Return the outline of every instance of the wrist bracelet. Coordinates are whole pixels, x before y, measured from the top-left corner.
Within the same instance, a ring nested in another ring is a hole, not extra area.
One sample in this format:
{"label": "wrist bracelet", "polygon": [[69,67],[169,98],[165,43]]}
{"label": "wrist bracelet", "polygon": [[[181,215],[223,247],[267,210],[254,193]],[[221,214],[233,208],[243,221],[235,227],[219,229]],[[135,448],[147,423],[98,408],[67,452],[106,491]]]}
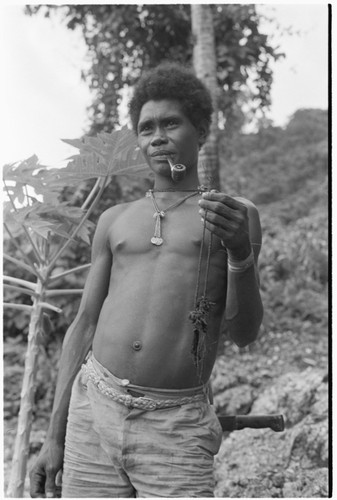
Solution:
{"label": "wrist bracelet", "polygon": [[246,259],[239,261],[232,260],[228,254],[228,268],[231,272],[236,273],[241,273],[243,272],[254,264],[255,260],[254,259],[254,254],[252,249],[249,255]]}

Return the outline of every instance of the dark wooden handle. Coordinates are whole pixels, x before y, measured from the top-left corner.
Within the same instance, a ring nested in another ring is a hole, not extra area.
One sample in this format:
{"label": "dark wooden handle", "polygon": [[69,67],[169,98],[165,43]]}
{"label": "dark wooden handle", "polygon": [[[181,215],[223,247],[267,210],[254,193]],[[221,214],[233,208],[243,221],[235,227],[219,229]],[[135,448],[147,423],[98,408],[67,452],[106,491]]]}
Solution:
{"label": "dark wooden handle", "polygon": [[224,416],[218,415],[219,420],[223,430],[224,431],[240,430],[244,428],[269,428],[277,432],[282,432],[284,429],[284,420],[283,415],[279,414],[274,415],[244,415]]}

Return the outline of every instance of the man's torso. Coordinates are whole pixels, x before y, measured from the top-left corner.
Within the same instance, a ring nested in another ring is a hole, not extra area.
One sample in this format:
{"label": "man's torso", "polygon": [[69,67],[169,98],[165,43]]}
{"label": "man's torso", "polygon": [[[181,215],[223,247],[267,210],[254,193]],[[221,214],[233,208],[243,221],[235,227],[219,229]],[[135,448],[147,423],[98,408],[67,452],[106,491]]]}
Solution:
{"label": "man's torso", "polygon": [[[118,377],[128,379],[133,383],[152,387],[181,388],[199,385],[201,381],[197,375],[192,354],[193,327],[188,314],[195,306],[196,287],[199,281],[199,298],[204,292],[210,232],[206,230],[200,266],[199,259],[203,236],[203,227],[198,210],[198,195],[186,201],[182,205],[167,212],[161,222],[163,244],[157,247],[150,242],[155,229],[154,207],[148,197],[119,207],[117,216],[112,216],[108,236],[108,244],[113,256],[109,292],[103,305],[97,326],[93,347],[95,355],[102,364]],[[218,238],[213,235],[207,283],[207,295],[214,304],[208,319],[208,331],[202,383],[208,379],[215,360],[221,321],[225,305],[227,278],[226,253]],[[159,208],[163,210],[185,195],[176,193],[155,193]]]}

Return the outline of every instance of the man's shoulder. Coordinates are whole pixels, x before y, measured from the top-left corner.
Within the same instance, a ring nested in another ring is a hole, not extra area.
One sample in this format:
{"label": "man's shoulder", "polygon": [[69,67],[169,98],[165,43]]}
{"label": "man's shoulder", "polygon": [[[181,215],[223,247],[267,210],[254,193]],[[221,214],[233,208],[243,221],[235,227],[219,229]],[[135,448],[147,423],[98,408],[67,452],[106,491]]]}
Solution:
{"label": "man's shoulder", "polygon": [[124,213],[129,210],[136,209],[143,203],[143,198],[128,202],[120,203],[109,208],[104,211],[100,216],[99,221],[101,224],[105,224],[113,222],[120,215]]}

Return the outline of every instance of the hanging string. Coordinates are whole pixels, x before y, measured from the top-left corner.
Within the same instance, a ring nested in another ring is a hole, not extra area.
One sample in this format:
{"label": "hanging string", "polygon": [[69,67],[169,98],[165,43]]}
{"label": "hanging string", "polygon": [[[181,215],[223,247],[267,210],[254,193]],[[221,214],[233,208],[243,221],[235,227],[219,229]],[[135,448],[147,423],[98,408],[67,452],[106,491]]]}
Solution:
{"label": "hanging string", "polygon": [[[207,210],[204,217],[202,238],[200,248],[197,275],[197,280],[194,301],[194,310],[189,312],[189,319],[193,326],[193,332],[192,353],[198,376],[201,382],[203,368],[203,364],[206,352],[206,339],[208,331],[208,319],[211,308],[215,303],[210,301],[207,295],[207,290],[212,244],[212,233],[210,232],[209,237],[206,261],[204,281],[203,292],[199,297],[201,282],[201,278],[204,256],[206,236],[206,220]],[[193,192],[182,199],[163,210],[160,210],[156,202],[153,190],[149,190],[147,194],[151,199],[156,212],[154,215],[156,219],[155,234],[151,241],[154,245],[160,245],[164,242],[161,236],[161,228],[160,219],[164,216],[167,211],[177,207],[191,197],[207,189],[203,186],[197,190]]]}
{"label": "hanging string", "polygon": [[206,212],[203,227],[203,232],[199,256],[197,280],[194,304],[194,310],[189,313],[189,318],[193,326],[193,333],[192,354],[199,378],[201,379],[203,368],[203,364],[206,352],[206,338],[208,330],[208,318],[211,307],[215,304],[209,300],[207,296],[207,289],[212,243],[212,233],[210,233],[207,253],[205,274],[203,294],[199,297],[200,282],[201,276],[201,271],[204,252],[206,227]]}

